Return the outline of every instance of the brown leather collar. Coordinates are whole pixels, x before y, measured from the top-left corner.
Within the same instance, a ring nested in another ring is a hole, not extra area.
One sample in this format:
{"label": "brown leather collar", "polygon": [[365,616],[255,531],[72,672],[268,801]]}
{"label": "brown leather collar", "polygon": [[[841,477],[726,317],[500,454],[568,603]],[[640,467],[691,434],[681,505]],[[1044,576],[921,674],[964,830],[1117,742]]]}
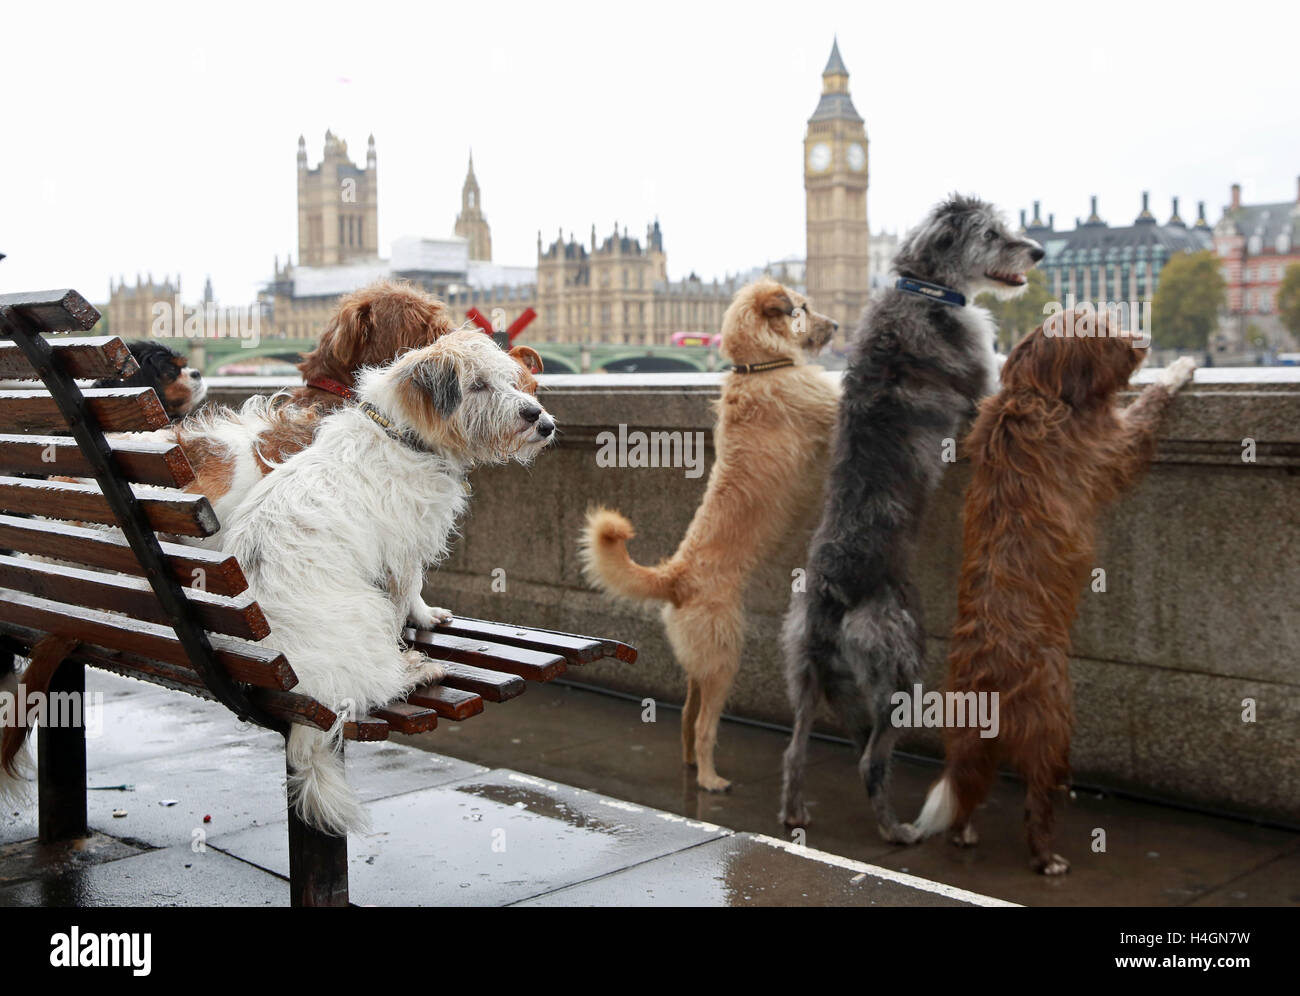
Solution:
{"label": "brown leather collar", "polygon": [[343,398],[347,400],[356,400],[356,394],[351,388],[331,378],[320,376],[306,381],[306,386],[319,389]]}
{"label": "brown leather collar", "polygon": [[794,360],[789,358],[773,360],[749,364],[734,364],[730,372],[742,374],[758,373],[780,368],[794,366]]}

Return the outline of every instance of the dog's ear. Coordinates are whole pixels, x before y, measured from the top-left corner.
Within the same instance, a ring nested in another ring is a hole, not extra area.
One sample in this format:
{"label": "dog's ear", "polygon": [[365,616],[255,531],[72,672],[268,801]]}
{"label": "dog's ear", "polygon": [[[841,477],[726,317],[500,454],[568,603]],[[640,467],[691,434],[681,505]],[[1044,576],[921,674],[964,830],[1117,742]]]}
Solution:
{"label": "dog's ear", "polygon": [[781,316],[791,316],[794,311],[794,305],[792,299],[784,288],[777,286],[771,290],[762,292],[757,303],[764,317],[771,319]]}
{"label": "dog's ear", "polygon": [[445,418],[451,415],[459,405],[462,399],[462,393],[459,382],[457,365],[452,357],[435,353],[417,365],[412,372],[412,376],[425,391],[439,415]]}
{"label": "dog's ear", "polygon": [[372,331],[371,303],[367,301],[345,301],[341,305],[333,321],[321,338],[321,348],[332,355],[336,362],[347,370],[360,365]]}
{"label": "dog's ear", "polygon": [[522,345],[512,347],[509,351],[509,355],[527,369],[531,374],[538,374],[543,372],[543,362],[537,351],[531,347]]}

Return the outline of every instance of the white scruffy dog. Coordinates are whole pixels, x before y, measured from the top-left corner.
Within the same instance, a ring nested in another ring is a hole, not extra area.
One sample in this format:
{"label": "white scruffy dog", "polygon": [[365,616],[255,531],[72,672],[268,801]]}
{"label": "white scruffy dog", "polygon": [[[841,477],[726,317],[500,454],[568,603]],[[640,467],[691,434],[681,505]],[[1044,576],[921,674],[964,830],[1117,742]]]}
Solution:
{"label": "white scruffy dog", "polygon": [[451,614],[424,604],[420,590],[425,571],[445,557],[451,535],[468,499],[467,473],[476,465],[513,459],[526,464],[553,438],[555,423],[534,398],[519,389],[520,366],[480,332],[458,331],[358,376],[359,405],[338,410],[323,421],[312,445],[294,455],[253,486],[225,524],[223,548],[237,557],[272,630],[264,643],[284,652],[300,681],[295,691],[314,697],[340,713],[340,722],[328,733],[296,725],[288,739],[290,801],[310,826],[334,833],[357,832],[367,827],[365,811],[346,782],[338,750],[344,721],[401,698],[417,685],[442,678],[443,668],[419,652],[403,648],[399,638],[408,618],[426,628]]}

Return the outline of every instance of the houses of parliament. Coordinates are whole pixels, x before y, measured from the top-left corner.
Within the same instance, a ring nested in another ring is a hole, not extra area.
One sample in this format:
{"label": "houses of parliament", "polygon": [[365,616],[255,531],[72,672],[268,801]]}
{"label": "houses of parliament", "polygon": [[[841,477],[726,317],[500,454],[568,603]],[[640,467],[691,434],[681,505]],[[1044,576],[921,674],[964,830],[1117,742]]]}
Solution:
{"label": "houses of parliament", "polygon": [[[298,261],[274,259],[273,275],[258,298],[262,337],[305,339],[318,337],[341,296],[383,277],[405,279],[441,297],[458,316],[473,307],[509,322],[530,306],[538,316],[525,335],[532,342],[666,345],[676,331],[716,333],[735,290],[764,273],[807,292],[820,310],[839,320],[843,336],[856,320],[866,300],[872,270],[881,271],[892,254],[893,236],[870,236],[867,219],[868,155],[864,123],[849,95],[849,75],[835,43],[822,75],[822,93],[807,126],[803,152],[807,221],[807,256],[767,264],[723,279],[704,280],[694,274],[670,281],[664,235],[657,218],[635,232],[617,223],[600,231],[594,224],[585,236],[561,230],[548,241],[538,232],[535,266],[509,266],[494,262],[491,232],[471,153],[453,233],[446,238],[404,237],[394,240],[388,259],[380,258],[378,240],[378,156],[373,135],[368,138],[362,165],[353,160],[346,141],[327,131],[320,163],[310,167],[304,138],[299,137],[297,155]],[[155,283],[151,277],[131,287],[125,280],[113,285],[107,312],[109,327],[115,334],[147,336],[150,301],[171,300],[180,293],[179,279]]]}

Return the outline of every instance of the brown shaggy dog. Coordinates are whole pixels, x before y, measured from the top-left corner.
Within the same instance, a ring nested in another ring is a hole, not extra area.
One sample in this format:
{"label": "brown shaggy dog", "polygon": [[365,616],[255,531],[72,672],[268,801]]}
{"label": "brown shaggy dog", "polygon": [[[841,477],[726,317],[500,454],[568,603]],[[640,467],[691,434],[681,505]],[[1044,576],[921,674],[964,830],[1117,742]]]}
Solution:
{"label": "brown shaggy dog", "polygon": [[926,836],[953,827],[955,844],[975,844],[972,814],[988,793],[999,760],[1011,763],[1026,781],[1026,826],[1033,869],[1051,876],[1068,871],[1068,861],[1052,851],[1054,820],[1051,791],[1068,781],[1072,702],[1068,664],[1069,634],[1080,592],[1094,566],[1095,521],[1100,509],[1141,476],[1154,453],[1156,428],[1175,391],[1190,379],[1195,365],[1189,358],[1175,362],[1127,408],[1118,411],[1114,400],[1147,354],[1128,333],[1112,332],[1104,312],[1095,316],[1095,336],[1066,337],[1064,328],[1084,329],[1083,316],[1063,311],[1018,343],[1002,368],[1002,392],[985,400],[965,444],[974,469],[964,508],[964,556],[958,595],[958,617],[950,644],[947,692],[966,695],[970,715],[971,693],[997,695],[998,735],[984,738],[977,726],[945,727],[946,768],[931,790],[916,826]]}
{"label": "brown shaggy dog", "polygon": [[[291,392],[294,404],[320,406],[330,410],[346,402],[348,395],[338,390],[338,385],[350,390],[355,384],[355,374],[360,368],[385,365],[407,350],[421,348],[456,328],[441,300],[406,283],[392,280],[381,280],[343,297],[320,338],[317,348],[306,355],[298,366],[306,385]],[[509,351],[526,373],[523,389],[536,395],[536,382],[532,375],[543,371],[540,355],[529,346],[516,346]]]}
{"label": "brown shaggy dog", "polygon": [[[306,384],[289,392],[287,402],[259,406],[249,421],[256,431],[256,444],[246,453],[233,451],[231,439],[212,436],[209,419],[201,415],[178,425],[174,432],[196,472],[196,480],[187,490],[207,496],[219,513],[232,508],[257,478],[246,471],[253,464],[260,475],[311,443],[322,418],[335,408],[350,403],[356,375],[361,368],[387,365],[401,353],[426,346],[455,328],[444,304],[437,298],[401,281],[382,280],[342,297],[315,350],[305,355],[299,366]],[[520,345],[508,351],[520,368],[519,389],[536,396],[537,382],[534,375],[543,371],[541,356],[532,348]]]}
{"label": "brown shaggy dog", "polygon": [[716,792],[730,787],[713,766],[719,717],[739,665],[744,630],[742,592],[746,577],[801,516],[817,505],[830,433],[836,417],[839,390],[820,368],[804,362],[823,348],[838,325],[809,309],[805,298],[765,278],[739,291],[724,317],[721,350],[736,366],[723,380],[714,439],[716,457],[701,504],[675,554],[653,568],[633,563],[624,544],[635,535],[629,520],[609,509],[590,511],[580,547],[586,575],[592,583],[617,596],[633,600],[661,600],[668,638],[689,682],[681,726],[684,763],[698,763],[698,785]]}

